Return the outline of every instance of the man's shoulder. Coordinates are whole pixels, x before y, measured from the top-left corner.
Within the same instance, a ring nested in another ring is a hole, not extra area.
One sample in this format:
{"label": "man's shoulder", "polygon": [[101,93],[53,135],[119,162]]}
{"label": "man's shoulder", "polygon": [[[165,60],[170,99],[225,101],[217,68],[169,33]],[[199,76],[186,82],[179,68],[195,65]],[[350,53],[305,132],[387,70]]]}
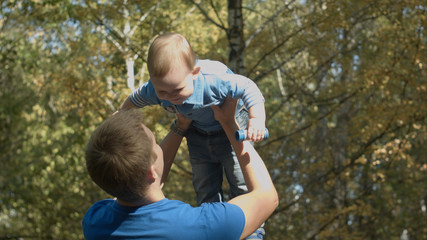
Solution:
{"label": "man's shoulder", "polygon": [[231,212],[242,212],[243,214],[243,210],[238,206],[237,205],[225,202],[215,202],[213,203],[203,203],[200,207],[206,210],[214,212],[216,211],[219,212],[219,211],[224,212],[228,211]]}
{"label": "man's shoulder", "polygon": [[103,199],[105,200],[101,200],[96,202],[90,207],[88,211],[93,211],[101,208],[108,207],[116,201],[117,200],[111,199]]}
{"label": "man's shoulder", "polygon": [[224,202],[204,203],[200,206],[194,207],[187,203],[181,201],[175,200],[169,200],[161,207],[169,214],[177,214],[176,217],[180,218],[184,215],[192,215],[191,217],[187,217],[187,219],[193,218],[196,219],[201,217],[209,219],[213,214],[217,217],[225,219],[239,217],[244,216],[243,211],[240,207],[234,204]]}
{"label": "man's shoulder", "polygon": [[88,209],[84,217],[83,221],[85,221],[92,218],[97,215],[101,214],[101,215],[105,213],[106,211],[107,213],[113,204],[114,204],[115,200],[111,199],[104,199],[106,200],[102,200],[95,203]]}
{"label": "man's shoulder", "polygon": [[[162,231],[173,232],[173,234],[179,233],[179,236],[174,235],[175,239],[204,239],[207,234],[214,239],[238,239],[243,231],[245,220],[244,214],[240,207],[236,205],[227,203],[205,203],[200,206],[196,207],[184,202],[175,200],[168,200],[161,208],[157,209],[157,213],[153,215],[155,219],[164,219],[153,225],[152,228],[162,229]],[[168,222],[167,226],[162,225],[162,222]]]}
{"label": "man's shoulder", "polygon": [[208,232],[217,234],[218,239],[224,238],[224,237],[232,239],[238,239],[243,231],[245,224],[245,217],[242,209],[238,206],[234,204],[228,203],[222,203],[219,202],[215,203],[205,203],[200,206],[204,208],[203,214],[210,224],[209,223]]}
{"label": "man's shoulder", "polygon": [[[203,239],[207,234],[215,239],[238,239],[242,233],[245,222],[243,211],[236,205],[225,203],[208,203],[198,207],[194,207],[187,203],[181,201],[164,199],[155,203],[143,206],[137,209],[123,208],[125,210],[120,210],[120,206],[110,199],[97,202],[90,208],[95,211],[88,211],[88,215],[93,215],[86,220],[90,221],[83,221],[83,228],[86,239],[98,239],[112,236],[129,237],[140,237],[155,236],[159,238],[178,239]],[[157,219],[157,221],[152,221],[152,219]],[[121,223],[126,221],[126,225]],[[135,228],[136,224],[140,227]]]}

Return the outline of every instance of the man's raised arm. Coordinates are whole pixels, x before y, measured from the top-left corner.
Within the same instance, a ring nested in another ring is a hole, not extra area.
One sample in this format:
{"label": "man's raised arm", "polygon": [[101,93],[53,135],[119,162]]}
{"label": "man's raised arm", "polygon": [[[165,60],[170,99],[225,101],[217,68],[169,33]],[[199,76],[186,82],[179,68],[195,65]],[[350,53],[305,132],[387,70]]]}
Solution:
{"label": "man's raised arm", "polygon": [[160,144],[161,149],[162,147],[164,163],[162,179],[161,180],[161,184],[164,184],[167,178],[175,157],[185,133],[191,124],[191,120],[183,116],[184,115],[177,114],[177,120],[173,123],[176,131],[171,130],[168,134],[162,141]]}
{"label": "man's raised arm", "polygon": [[234,114],[237,101],[229,98],[225,102],[222,106],[223,107],[211,106],[214,111],[216,120],[220,122],[230,141],[233,147],[240,164],[249,193],[232,198],[229,202],[238,206],[243,210],[245,217],[245,226],[241,238],[245,238],[251,234],[264,223],[273,212],[278,205],[278,196],[268,171],[263,161],[252,145],[248,141],[238,142],[235,139],[234,134],[239,128],[234,118]]}

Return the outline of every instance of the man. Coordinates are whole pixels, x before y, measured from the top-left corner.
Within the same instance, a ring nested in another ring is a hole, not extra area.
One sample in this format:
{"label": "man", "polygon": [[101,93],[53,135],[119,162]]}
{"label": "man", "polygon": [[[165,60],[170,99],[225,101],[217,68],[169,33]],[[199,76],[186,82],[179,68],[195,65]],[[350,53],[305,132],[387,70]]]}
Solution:
{"label": "man", "polygon": [[249,192],[232,199],[227,203],[205,203],[198,207],[194,207],[180,201],[170,200],[165,197],[161,189],[165,181],[182,139],[182,133],[188,129],[191,121],[179,115],[174,129],[165,138],[160,145],[156,145],[153,133],[142,123],[143,118],[139,110],[126,110],[120,111],[108,119],[97,128],[92,135],[86,150],[86,162],[88,171],[93,181],[105,191],[118,199],[105,199],[96,203],[89,209],[83,220],[83,231],[86,239],[221,239],[242,239],[254,232],[271,214],[278,205],[278,196],[264,163],[253,147],[249,142],[237,142],[234,138],[234,134],[238,127],[234,118],[236,100],[227,100],[222,107],[213,106],[215,117],[221,124],[237,155]]}

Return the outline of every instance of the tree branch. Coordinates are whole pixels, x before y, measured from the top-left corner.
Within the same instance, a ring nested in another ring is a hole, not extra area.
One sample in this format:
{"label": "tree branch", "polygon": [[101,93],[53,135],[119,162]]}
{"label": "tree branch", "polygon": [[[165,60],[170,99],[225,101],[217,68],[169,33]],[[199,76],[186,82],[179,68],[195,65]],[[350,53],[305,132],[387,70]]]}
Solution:
{"label": "tree branch", "polygon": [[274,47],[271,50],[267,52],[262,56],[259,59],[251,68],[248,72],[248,76],[249,75],[256,70],[254,69],[263,62],[269,55],[273,54],[276,50],[280,48],[288,41],[299,33],[305,29],[306,28],[301,28],[291,34],[286,38],[282,41],[280,42]]}
{"label": "tree branch", "polygon": [[326,222],[320,227],[314,231],[310,231],[307,235],[309,235],[309,236],[305,238],[311,240],[316,239],[316,236],[320,234],[325,228],[332,224],[335,220],[339,218],[339,217],[342,213],[343,212],[338,212],[340,213],[337,213],[330,219]]}
{"label": "tree branch", "polygon": [[220,17],[218,12],[213,2],[213,0],[210,0],[210,4],[215,13],[216,16],[219,21],[221,26],[225,26],[225,25]]}
{"label": "tree branch", "polygon": [[306,47],[302,47],[299,49],[290,56],[290,57],[283,61],[277,64],[271,68],[267,70],[262,72],[262,73],[258,75],[254,78],[253,79],[254,82],[257,82],[270,73],[282,67],[282,66],[290,61],[296,57],[299,53],[303,51]]}
{"label": "tree branch", "polygon": [[133,35],[135,32],[138,26],[147,18],[150,13],[156,9],[160,5],[161,1],[158,1],[156,5],[152,6],[147,12],[143,14],[135,25],[129,33],[129,36],[133,36]]}
{"label": "tree branch", "polygon": [[220,28],[221,29],[226,31],[228,29],[223,25],[219,24],[216,22],[211,18],[209,16],[205,10],[200,6],[200,3],[197,3],[193,0],[189,0],[190,2],[196,6],[205,18],[216,26]]}
{"label": "tree branch", "polygon": [[282,141],[287,138],[306,129],[310,128],[313,124],[325,118],[335,111],[337,109],[344,103],[356,95],[361,89],[357,89],[352,93],[340,100],[339,103],[330,110],[316,119],[299,128],[284,135],[278,137],[258,147],[260,148],[265,147],[273,143],[280,141]]}
{"label": "tree branch", "polygon": [[291,5],[296,0],[292,0],[284,6],[278,10],[265,21],[249,36],[245,42],[245,47],[248,47],[256,36],[271,22],[280,14],[285,10],[288,9],[289,5]]}

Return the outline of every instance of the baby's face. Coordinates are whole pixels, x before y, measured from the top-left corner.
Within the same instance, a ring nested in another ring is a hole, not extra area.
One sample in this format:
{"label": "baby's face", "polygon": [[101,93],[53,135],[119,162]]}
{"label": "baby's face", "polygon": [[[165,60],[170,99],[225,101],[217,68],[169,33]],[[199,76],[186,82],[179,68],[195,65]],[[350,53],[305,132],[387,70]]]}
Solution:
{"label": "baby's face", "polygon": [[176,67],[169,72],[166,76],[158,78],[159,77],[150,77],[157,95],[159,99],[166,100],[170,102],[175,105],[182,104],[184,100],[185,100],[193,94],[193,78],[198,72],[188,70],[188,67]]}

